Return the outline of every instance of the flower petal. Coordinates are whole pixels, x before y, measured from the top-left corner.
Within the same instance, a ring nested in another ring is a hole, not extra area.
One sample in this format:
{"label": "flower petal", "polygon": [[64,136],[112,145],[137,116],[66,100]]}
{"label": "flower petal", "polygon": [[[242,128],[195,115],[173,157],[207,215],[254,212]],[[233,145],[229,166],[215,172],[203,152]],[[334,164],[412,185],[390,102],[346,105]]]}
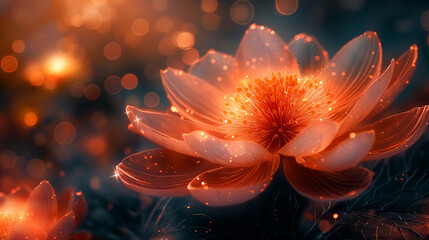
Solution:
{"label": "flower petal", "polygon": [[322,70],[329,61],[328,53],[322,46],[315,37],[302,33],[295,35],[294,39],[290,41],[288,45],[290,50],[296,58],[297,60],[300,71],[303,76],[310,75],[314,74]]}
{"label": "flower petal", "polygon": [[45,240],[47,236],[46,232],[38,225],[31,221],[27,220],[23,220],[12,227],[9,233],[9,240],[24,240],[22,239],[29,240]]}
{"label": "flower petal", "polygon": [[69,238],[73,231],[75,227],[75,218],[73,210],[70,210],[70,211],[56,222],[50,230],[47,237],[47,240],[66,240]]}
{"label": "flower petal", "polygon": [[117,173],[119,178],[126,186],[135,191],[150,195],[163,196],[179,196],[189,194],[187,187],[188,183],[199,174],[208,170],[218,167],[218,166],[198,158],[188,156],[164,149],[151,149],[126,157],[121,163],[116,166]]}
{"label": "flower petal", "polygon": [[224,167],[205,172],[197,176],[193,181],[189,183],[188,188],[192,195],[199,201],[209,206],[223,206],[237,204],[247,201],[257,196],[267,187],[278,167],[279,163],[278,158],[275,158],[271,161],[263,162],[251,167],[237,168]]}
{"label": "flower petal", "polygon": [[210,84],[199,78],[183,71],[169,68],[161,72],[164,87],[171,104],[179,110],[179,114],[192,120],[197,121],[210,126],[218,126],[221,118],[221,107],[224,95],[223,93]]}
{"label": "flower petal", "polygon": [[73,205],[72,209],[74,213],[75,225],[78,226],[83,220],[86,214],[87,210],[87,203],[85,198],[82,192],[76,192],[76,198]]}
{"label": "flower petal", "polygon": [[389,157],[399,153],[405,150],[414,144],[418,140],[425,130],[429,121],[429,105],[425,105],[427,106],[415,108],[409,111],[401,113],[388,117],[377,122],[363,127],[361,130],[373,129],[375,132],[375,141],[373,146],[365,160],[375,160]]}
{"label": "flower petal", "polygon": [[195,131],[191,133],[183,135],[185,142],[199,155],[203,158],[208,160],[214,163],[226,166],[251,166],[261,162],[271,160],[273,155],[263,147],[256,143],[248,141],[238,141],[224,140],[216,137],[206,132],[200,131]]}
{"label": "flower petal", "polygon": [[301,194],[309,198],[316,200],[346,200],[357,196],[369,187],[372,181],[373,173],[367,169],[363,168],[350,168],[340,171],[331,172],[314,170],[304,167],[299,164],[292,158],[283,156],[283,166],[285,175],[292,186]]}
{"label": "flower petal", "polygon": [[127,106],[126,111],[127,115],[135,130],[154,143],[171,150],[179,152],[184,154],[196,156],[195,151],[188,146],[183,140],[182,134],[192,132],[192,131],[205,129],[188,120],[184,120],[179,117],[174,116],[170,114],[141,110],[131,106]]}
{"label": "flower petal", "polygon": [[315,154],[325,149],[331,143],[335,136],[339,127],[338,123],[330,121],[319,121],[309,126],[299,134],[293,139],[280,149],[279,153],[283,155],[290,156],[303,156],[308,155]]}
{"label": "flower petal", "polygon": [[245,79],[246,77],[253,79],[257,77],[261,78],[265,76],[270,77],[273,72],[280,72],[288,74],[300,74],[296,60],[292,53],[288,49],[287,45],[283,41],[274,31],[266,27],[252,24],[246,32],[240,44],[236,54],[235,71],[237,79]]}
{"label": "flower petal", "polygon": [[348,43],[335,55],[331,61],[321,73],[319,77],[324,83],[326,88],[333,92],[335,100],[336,99],[338,108],[341,108],[356,100],[371,83],[379,77],[382,60],[382,54],[381,45],[378,37],[375,32],[366,32]]}
{"label": "flower petal", "polygon": [[349,138],[343,141],[338,144],[333,144],[325,150],[318,154],[304,157],[297,157],[297,161],[301,163],[305,167],[306,167],[321,171],[337,171],[356,166],[367,154],[370,150],[373,145],[375,137],[375,132],[371,130],[365,132],[355,133],[351,133]]}
{"label": "flower petal", "polygon": [[385,91],[392,77],[394,66],[395,61],[393,59],[390,65],[385,71],[375,82],[370,85],[363,95],[359,97],[357,101],[349,111],[345,118],[341,121],[341,125],[338,131],[337,135],[339,136],[345,133],[350,130],[361,122],[374,108],[378,103],[381,97]]}
{"label": "flower petal", "polygon": [[75,190],[73,187],[69,187],[59,195],[57,199],[58,204],[57,211],[57,217],[59,218],[65,215],[72,207],[74,202]]}
{"label": "flower petal", "polygon": [[48,181],[42,181],[31,193],[27,201],[25,209],[28,214],[29,214],[28,219],[38,223],[41,227],[47,231],[52,225],[56,221],[57,207],[57,203],[55,194],[53,189],[51,185]]}
{"label": "flower petal", "polygon": [[235,61],[234,57],[224,53],[218,52],[212,49],[210,49],[200,60],[190,67],[189,73],[198,77],[206,81],[220,90],[227,93],[230,89],[235,90],[236,82],[234,77],[233,66]]}
{"label": "flower petal", "polygon": [[374,116],[381,111],[389,106],[403,90],[407,86],[415,71],[418,54],[418,49],[416,45],[412,45],[409,50],[405,53],[396,61],[393,76],[388,88],[384,93],[381,99],[383,99],[379,103],[374,109],[369,116]]}

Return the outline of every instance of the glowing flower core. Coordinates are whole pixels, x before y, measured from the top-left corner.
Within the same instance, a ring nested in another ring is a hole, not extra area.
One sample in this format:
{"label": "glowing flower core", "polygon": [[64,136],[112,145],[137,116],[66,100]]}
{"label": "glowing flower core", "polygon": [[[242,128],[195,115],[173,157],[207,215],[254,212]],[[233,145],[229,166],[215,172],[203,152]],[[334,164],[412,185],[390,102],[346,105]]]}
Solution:
{"label": "glowing flower core", "polygon": [[224,98],[225,108],[223,112],[224,119],[222,129],[227,133],[230,138],[248,140],[254,141],[260,144],[272,152],[276,152],[284,145],[295,137],[301,130],[315,121],[321,121],[332,108],[333,102],[331,92],[324,89],[322,81],[309,77],[303,78],[299,78],[295,75],[284,75],[280,73],[272,73],[271,77],[257,78],[252,81],[243,81],[232,96]]}
{"label": "glowing flower core", "polygon": [[3,208],[5,209],[0,209],[0,239],[7,239],[11,228],[17,223],[23,220],[24,220],[27,215],[25,212],[14,208]]}

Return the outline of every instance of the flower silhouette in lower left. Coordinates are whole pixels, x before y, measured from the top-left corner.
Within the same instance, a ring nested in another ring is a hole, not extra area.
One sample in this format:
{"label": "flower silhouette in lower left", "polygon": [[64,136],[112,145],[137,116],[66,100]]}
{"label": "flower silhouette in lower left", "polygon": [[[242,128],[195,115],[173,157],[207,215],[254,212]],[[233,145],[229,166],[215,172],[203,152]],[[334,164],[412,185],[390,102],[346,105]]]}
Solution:
{"label": "flower silhouette in lower left", "polygon": [[[73,189],[69,188],[57,198],[52,187],[48,181],[42,181],[30,194],[24,187],[18,190],[14,190],[11,194],[0,196],[0,239],[20,240],[24,239],[29,240],[44,240],[53,239],[57,240],[78,239],[82,240],[91,238],[90,234],[86,232],[82,232],[72,235],[74,230],[82,221],[86,212],[86,202],[84,197],[81,192],[75,193]],[[57,199],[59,200],[57,205]]]}

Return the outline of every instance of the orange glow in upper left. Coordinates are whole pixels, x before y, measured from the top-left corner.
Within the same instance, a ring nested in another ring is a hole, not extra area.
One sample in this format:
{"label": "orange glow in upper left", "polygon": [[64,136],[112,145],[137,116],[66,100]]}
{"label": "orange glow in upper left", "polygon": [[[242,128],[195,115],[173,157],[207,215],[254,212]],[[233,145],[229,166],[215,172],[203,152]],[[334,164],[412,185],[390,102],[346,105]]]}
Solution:
{"label": "orange glow in upper left", "polygon": [[47,74],[56,77],[64,77],[72,73],[75,68],[75,64],[73,60],[63,55],[52,55],[45,60],[45,65],[44,63],[45,70]]}

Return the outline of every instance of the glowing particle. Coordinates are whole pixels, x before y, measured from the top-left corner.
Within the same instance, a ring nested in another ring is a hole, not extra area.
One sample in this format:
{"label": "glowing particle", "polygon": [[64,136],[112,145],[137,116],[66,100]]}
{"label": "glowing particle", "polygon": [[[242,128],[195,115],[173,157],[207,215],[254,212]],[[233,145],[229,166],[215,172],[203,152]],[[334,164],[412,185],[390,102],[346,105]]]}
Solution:
{"label": "glowing particle", "polygon": [[334,219],[336,219],[340,216],[339,215],[338,213],[334,213],[333,216]]}
{"label": "glowing particle", "polygon": [[24,117],[24,123],[28,126],[32,127],[33,126],[37,123],[38,119],[37,115],[33,112],[27,112]]}
{"label": "glowing particle", "polygon": [[175,42],[178,47],[182,49],[192,48],[194,44],[195,40],[194,35],[190,32],[185,31],[183,32],[178,33],[175,39]]}
{"label": "glowing particle", "polygon": [[356,137],[356,133],[352,132],[349,134],[350,138],[355,138]]}

